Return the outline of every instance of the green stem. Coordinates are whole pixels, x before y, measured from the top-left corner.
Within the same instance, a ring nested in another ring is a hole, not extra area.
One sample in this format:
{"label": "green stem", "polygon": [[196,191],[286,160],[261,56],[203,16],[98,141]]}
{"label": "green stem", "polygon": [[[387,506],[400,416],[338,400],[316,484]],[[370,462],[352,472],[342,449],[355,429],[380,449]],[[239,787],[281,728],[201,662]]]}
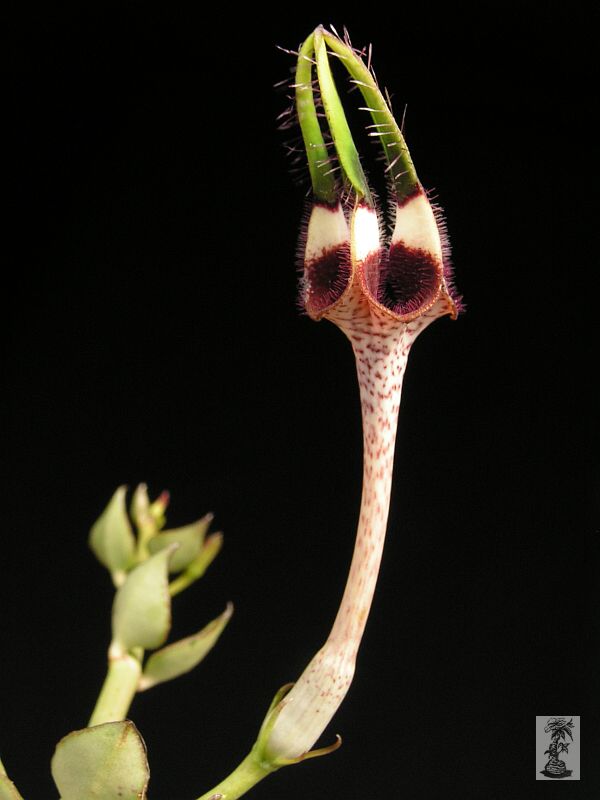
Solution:
{"label": "green stem", "polygon": [[0,757],[0,776],[6,776],[7,774],[4,766]]}
{"label": "green stem", "polygon": [[125,719],[138,688],[142,668],[141,659],[129,653],[118,652],[111,646],[109,653],[108,672],[89,722],[89,727],[108,722],[119,721]]}
{"label": "green stem", "polygon": [[236,800],[252,788],[259,782],[277,768],[261,760],[254,748],[250,753],[231,774],[211,790],[201,796],[196,800]]}

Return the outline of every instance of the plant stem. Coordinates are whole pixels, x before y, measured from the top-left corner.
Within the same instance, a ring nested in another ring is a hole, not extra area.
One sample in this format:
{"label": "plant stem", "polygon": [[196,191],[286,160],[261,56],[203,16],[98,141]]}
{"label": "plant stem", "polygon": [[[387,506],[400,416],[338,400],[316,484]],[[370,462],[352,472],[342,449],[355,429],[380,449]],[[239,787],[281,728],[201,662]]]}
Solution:
{"label": "plant stem", "polygon": [[119,721],[125,719],[137,690],[142,669],[140,659],[129,653],[117,651],[112,646],[109,650],[108,671],[95,707],[88,724],[90,727],[108,722]]}
{"label": "plant stem", "polygon": [[6,776],[7,774],[4,766],[0,757],[0,776]]}
{"label": "plant stem", "polygon": [[211,790],[201,796],[196,800],[235,800],[243,795],[265,777],[276,769],[261,760],[255,750],[253,749],[231,774]]}

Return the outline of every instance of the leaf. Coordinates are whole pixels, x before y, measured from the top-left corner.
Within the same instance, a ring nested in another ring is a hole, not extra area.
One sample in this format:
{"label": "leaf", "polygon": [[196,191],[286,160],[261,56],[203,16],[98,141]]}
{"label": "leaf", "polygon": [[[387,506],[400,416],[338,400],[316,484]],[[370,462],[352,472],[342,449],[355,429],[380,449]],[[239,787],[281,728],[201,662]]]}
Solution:
{"label": "leaf", "polygon": [[18,791],[13,783],[6,775],[0,774],[0,800],[23,800],[22,795]]}
{"label": "leaf", "polygon": [[197,633],[174,643],[154,653],[148,658],[138,687],[142,691],[158,684],[175,678],[191,670],[200,663],[216,643],[232,615],[233,611],[233,606],[230,602],[223,613]]}
{"label": "leaf", "polygon": [[117,489],[103,512],[91,529],[89,539],[89,545],[99,561],[113,573],[118,573],[128,570],[133,563],[135,548],[135,540],[127,514],[125,504],[126,487],[122,486]]}
{"label": "leaf", "polygon": [[145,745],[134,724],[128,720],[121,722],[110,722],[70,733],[58,743],[51,763],[52,775],[63,800],[145,800],[149,778],[149,771]]}
{"label": "leaf", "polygon": [[171,573],[182,571],[194,560],[201,551],[206,533],[213,518],[213,514],[207,514],[200,520],[182,527],[163,531],[152,538],[148,543],[148,547],[151,553],[156,553],[176,542],[180,547],[172,557],[169,568]]}
{"label": "leaf", "polygon": [[125,651],[137,647],[152,649],[162,646],[168,635],[171,624],[171,603],[168,582],[168,562],[177,545],[173,543],[170,547],[156,554],[138,566],[129,573],[125,582],[117,591],[113,606],[113,638]]}
{"label": "leaf", "polygon": [[571,731],[567,726],[566,728],[565,726],[564,730],[564,732],[565,730],[573,741],[573,737]]}

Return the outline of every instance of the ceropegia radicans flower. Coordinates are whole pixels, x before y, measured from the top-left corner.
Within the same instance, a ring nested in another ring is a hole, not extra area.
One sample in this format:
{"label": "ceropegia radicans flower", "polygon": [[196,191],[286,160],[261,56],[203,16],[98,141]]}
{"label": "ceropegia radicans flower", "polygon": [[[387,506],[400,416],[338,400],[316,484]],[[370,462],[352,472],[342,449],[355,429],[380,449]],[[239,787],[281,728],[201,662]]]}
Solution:
{"label": "ceropegia radicans flower", "polygon": [[[329,319],[347,335],[355,353],[362,408],[364,459],[362,500],[354,553],[343,597],[329,637],[293,686],[280,690],[269,710],[252,752],[234,773],[201,799],[236,798],[268,773],[280,767],[331,751],[337,746],[311,750],[340,705],[353,679],[356,658],[372,601],[381,558],[389,507],[395,440],[403,376],[410,347],[420,331],[443,314],[456,318],[461,306],[452,285],[444,223],[420,183],[400,129],[367,64],[349,42],[319,27],[306,40],[299,51],[295,79],[295,112],[301,131],[312,184],[312,204],[302,246],[301,306],[313,320]],[[363,109],[370,114],[369,135],[379,140],[385,159],[394,223],[389,241],[384,243],[380,219],[336,87],[330,65],[330,55],[337,57],[362,95]]]}
{"label": "ceropegia radicans flower", "polygon": [[[319,27],[300,48],[295,84],[296,106],[311,175],[313,198],[303,249],[302,303],[310,318],[331,320],[345,333],[352,345],[356,359],[363,418],[364,463],[362,500],[354,554],[343,598],[328,639],[277,707],[265,748],[274,760],[297,759],[310,750],[338,708],[353,678],[356,657],[373,597],[387,524],[395,440],[403,374],[412,342],[427,325],[444,314],[456,318],[460,305],[452,285],[445,228],[438,209],[433,208],[419,181],[402,134],[369,68],[348,42]],[[395,220],[389,243],[382,243],[382,227],[330,69],[330,53],[339,59],[362,94],[364,109],[370,113],[369,135],[379,140],[384,153]],[[328,125],[324,132],[319,115],[321,105]]]}

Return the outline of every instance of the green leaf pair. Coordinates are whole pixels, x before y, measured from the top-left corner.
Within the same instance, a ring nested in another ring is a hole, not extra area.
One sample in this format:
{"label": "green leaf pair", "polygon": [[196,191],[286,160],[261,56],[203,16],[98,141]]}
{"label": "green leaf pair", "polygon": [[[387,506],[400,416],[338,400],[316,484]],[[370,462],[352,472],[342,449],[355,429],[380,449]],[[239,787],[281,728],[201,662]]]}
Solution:
{"label": "green leaf pair", "polygon": [[[123,585],[117,590],[113,607],[112,628],[113,638],[111,650],[124,653],[159,648],[167,639],[171,626],[171,593],[168,579],[169,573],[187,567],[194,581],[200,574],[197,570],[203,550],[203,538],[212,517],[206,517],[197,523],[157,535],[150,542],[150,549],[157,551],[145,561],[129,572]],[[233,613],[233,605],[229,603],[223,613],[199,631],[152,654],[145,664],[139,690],[145,689],[188,672],[200,662],[213,647]],[[213,548],[208,546],[210,561],[214,557]]]}
{"label": "green leaf pair", "polygon": [[[117,648],[123,652],[131,652],[137,648],[154,650],[166,642],[171,625],[171,599],[168,583],[169,561],[177,551],[177,543],[173,542],[133,570],[116,594],[113,609],[113,649]],[[233,606],[230,602],[221,615],[199,631],[152,654],[145,664],[139,687],[140,691],[188,672],[199,663],[214,646],[233,613]]]}

